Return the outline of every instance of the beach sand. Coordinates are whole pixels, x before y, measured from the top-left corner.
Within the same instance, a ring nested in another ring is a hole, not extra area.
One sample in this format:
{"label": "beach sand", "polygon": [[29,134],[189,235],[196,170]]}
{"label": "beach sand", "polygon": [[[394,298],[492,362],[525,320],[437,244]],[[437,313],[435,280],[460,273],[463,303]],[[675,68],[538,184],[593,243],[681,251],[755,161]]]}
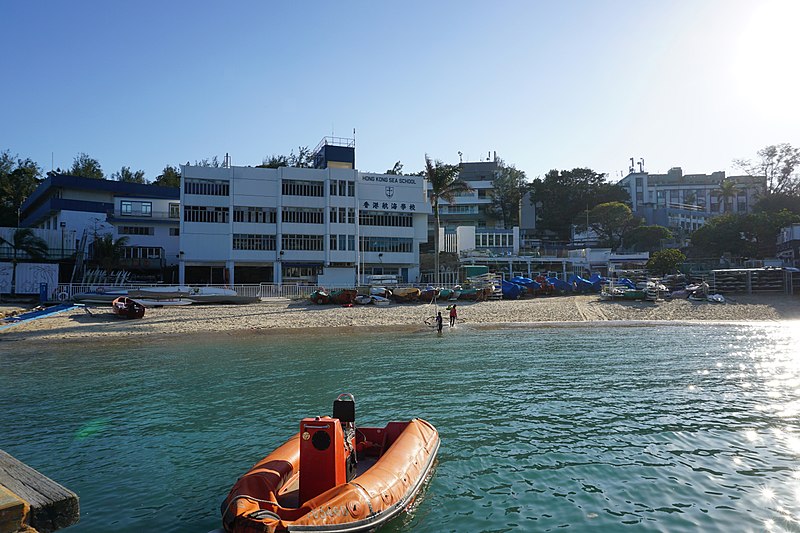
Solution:
{"label": "beach sand", "polygon": [[[94,339],[110,341],[124,338],[209,333],[249,332],[306,329],[310,328],[343,331],[353,328],[370,328],[378,330],[426,331],[425,319],[434,315],[437,307],[430,304],[392,304],[383,308],[372,305],[347,307],[314,305],[310,302],[276,299],[248,305],[220,305],[160,307],[148,308],[143,319],[135,320],[120,319],[112,313],[111,307],[89,307],[91,315],[80,309],[38,319],[0,331],[0,351],[5,341],[44,341]],[[750,322],[800,319],[800,297],[780,294],[764,295],[731,295],[723,305],[679,299],[654,302],[601,301],[597,295],[536,298],[516,301],[458,302],[459,328],[473,328],[546,325],[550,323],[579,323],[596,321],[609,324],[645,321],[710,322]],[[440,303],[438,309],[442,311],[447,324],[446,303]],[[0,305],[0,312],[21,307]]]}

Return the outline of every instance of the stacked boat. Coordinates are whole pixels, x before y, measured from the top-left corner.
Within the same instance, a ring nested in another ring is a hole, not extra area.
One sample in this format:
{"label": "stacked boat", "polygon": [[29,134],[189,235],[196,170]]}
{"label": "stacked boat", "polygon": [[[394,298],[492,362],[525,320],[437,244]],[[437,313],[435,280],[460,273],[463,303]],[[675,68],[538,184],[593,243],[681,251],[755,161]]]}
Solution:
{"label": "stacked boat", "polygon": [[260,297],[241,296],[235,290],[216,287],[155,286],[136,289],[105,288],[101,287],[94,290],[73,295],[72,300],[79,303],[90,304],[111,305],[115,299],[122,297],[130,298],[147,307],[154,307],[199,304],[246,304],[260,301]]}

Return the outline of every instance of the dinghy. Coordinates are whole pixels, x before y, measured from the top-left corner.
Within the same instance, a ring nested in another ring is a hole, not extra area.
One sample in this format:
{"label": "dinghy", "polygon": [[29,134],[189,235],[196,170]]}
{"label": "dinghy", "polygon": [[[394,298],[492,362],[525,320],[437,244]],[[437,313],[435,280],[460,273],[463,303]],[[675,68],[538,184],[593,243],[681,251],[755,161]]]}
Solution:
{"label": "dinghy", "polygon": [[138,302],[126,296],[121,296],[114,299],[112,303],[112,309],[115,314],[120,317],[129,319],[142,318],[145,312],[145,306]]}
{"label": "dinghy", "polygon": [[430,423],[417,418],[402,422],[390,422],[383,427],[355,427],[355,402],[352,394],[341,394],[334,403],[333,416],[305,418],[300,423],[300,431],[253,467],[236,482],[221,507],[224,530],[230,533],[303,531],[336,532],[348,533],[374,530],[409,508],[432,471],[440,443],[438,432]]}

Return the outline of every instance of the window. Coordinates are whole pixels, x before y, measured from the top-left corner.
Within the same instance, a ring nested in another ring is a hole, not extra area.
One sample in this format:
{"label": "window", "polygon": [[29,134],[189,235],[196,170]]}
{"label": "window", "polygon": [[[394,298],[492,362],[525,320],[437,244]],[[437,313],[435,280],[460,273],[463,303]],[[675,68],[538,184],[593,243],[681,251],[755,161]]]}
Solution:
{"label": "window", "polygon": [[272,251],[276,250],[276,239],[275,235],[255,234],[233,234],[233,250],[240,250]]}
{"label": "window", "polygon": [[323,251],[323,235],[318,235],[285,234],[282,237],[282,250],[307,251]]}
{"label": "window", "polygon": [[276,223],[276,213],[275,209],[260,207],[256,207],[234,206],[234,222],[255,223]]}
{"label": "window", "polygon": [[190,206],[189,206],[185,206],[184,213],[184,221],[187,222],[225,223],[229,223],[229,208],[225,207]]}
{"label": "window", "polygon": [[154,235],[154,227],[132,226],[120,226],[118,229],[118,235]]}
{"label": "window", "polygon": [[355,251],[355,235],[347,235],[341,234],[337,235],[333,234],[330,237],[330,250],[335,251]]}
{"label": "window", "polygon": [[172,236],[179,236],[180,234],[179,228],[170,228],[169,231],[169,235]]}
{"label": "window", "polygon": [[155,247],[123,247],[121,251],[122,258],[127,259],[160,259],[164,257],[164,252],[163,248]]}
{"label": "window", "polygon": [[122,201],[121,204],[121,211],[122,215],[131,215],[132,213],[132,202],[128,201]]}
{"label": "window", "polygon": [[337,183],[335,180],[331,180],[333,181],[330,181],[330,185],[329,192],[330,196],[336,196],[337,194]]}
{"label": "window", "polygon": [[347,195],[351,197],[355,197],[355,182],[353,181],[348,181],[347,184]]}
{"label": "window", "polygon": [[323,216],[325,212],[320,208],[306,208],[284,207],[282,211],[282,222],[287,223],[324,224]]}
{"label": "window", "polygon": [[359,214],[359,224],[366,226],[408,227],[413,227],[413,215],[409,213],[375,212],[369,212],[361,211]]}
{"label": "window", "polygon": [[192,178],[186,178],[184,181],[184,193],[188,194],[216,196],[229,196],[229,182],[222,180],[211,180]]}
{"label": "window", "polygon": [[323,197],[324,195],[324,182],[318,181],[317,181],[282,179],[282,194],[292,196]]}
{"label": "window", "polygon": [[179,219],[180,217],[180,204],[176,203],[170,203],[169,206],[169,218],[174,218]]}
{"label": "window", "polygon": [[330,218],[329,222],[332,223],[337,223],[338,217],[337,218],[338,208],[334,207],[333,207],[331,208],[330,209],[329,218]]}
{"label": "window", "polygon": [[152,214],[152,203],[150,202],[142,202],[141,205],[141,212],[142,216],[151,216]]}
{"label": "window", "polygon": [[409,238],[385,237],[374,237],[360,236],[360,250],[367,252],[388,252],[409,253],[413,251],[413,239]]}

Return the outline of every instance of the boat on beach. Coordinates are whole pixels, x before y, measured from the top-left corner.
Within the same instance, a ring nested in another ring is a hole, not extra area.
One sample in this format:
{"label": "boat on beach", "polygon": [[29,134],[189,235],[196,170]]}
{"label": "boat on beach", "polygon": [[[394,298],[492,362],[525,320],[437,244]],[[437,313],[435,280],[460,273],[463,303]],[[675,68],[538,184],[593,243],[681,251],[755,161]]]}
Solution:
{"label": "boat on beach", "polygon": [[113,313],[122,318],[133,319],[142,318],[145,313],[145,306],[141,303],[127,296],[120,296],[113,300],[112,307]]}
{"label": "boat on beach", "polygon": [[303,418],[300,423],[300,431],[256,464],[236,482],[221,506],[223,529],[229,533],[254,532],[316,531],[345,533],[372,531],[408,509],[433,471],[440,443],[438,432],[431,424],[419,418],[398,422],[389,422],[383,427],[355,427],[355,400],[351,394],[342,394],[334,401],[333,416]]}
{"label": "boat on beach", "polygon": [[392,296],[395,301],[403,303],[415,301],[419,299],[421,293],[420,289],[413,287],[400,287],[393,289]]}

